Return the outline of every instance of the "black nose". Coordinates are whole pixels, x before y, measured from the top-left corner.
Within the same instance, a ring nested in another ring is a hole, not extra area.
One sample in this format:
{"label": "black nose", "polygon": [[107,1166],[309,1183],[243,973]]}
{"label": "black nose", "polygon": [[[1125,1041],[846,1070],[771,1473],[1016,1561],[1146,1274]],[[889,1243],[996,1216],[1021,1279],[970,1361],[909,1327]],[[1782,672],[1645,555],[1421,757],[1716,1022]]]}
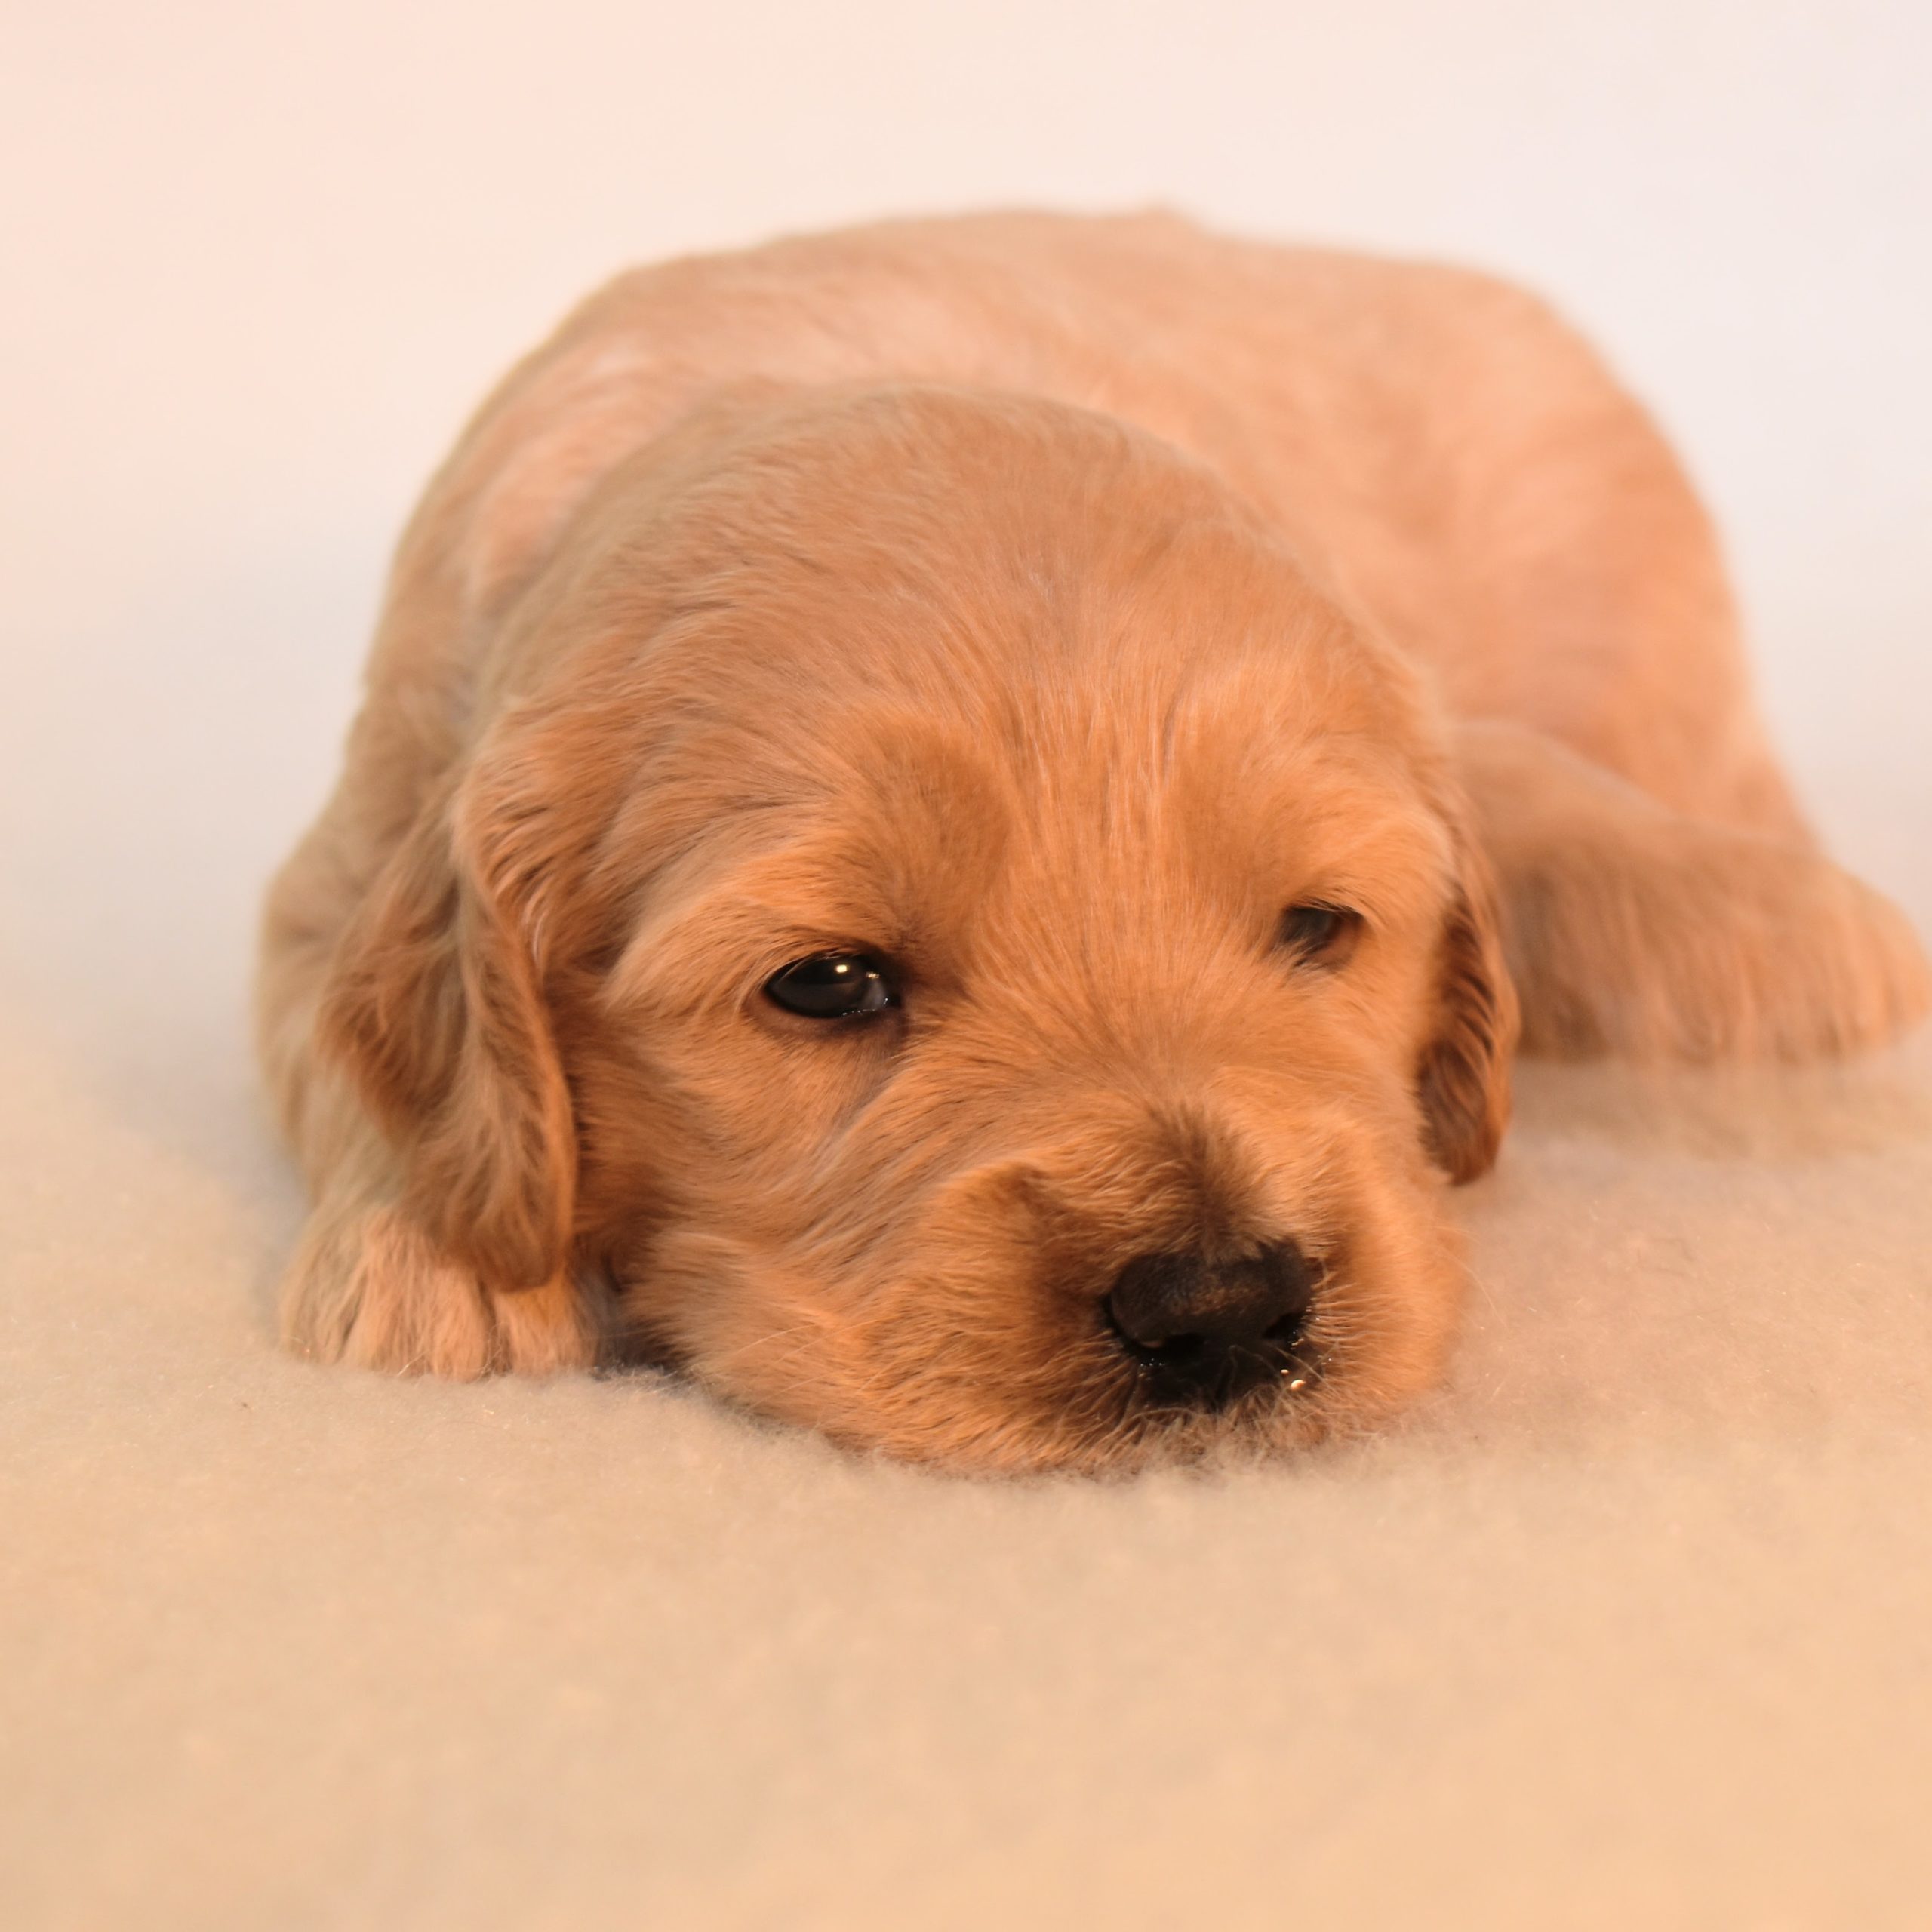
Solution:
{"label": "black nose", "polygon": [[1245,1257],[1212,1263],[1194,1254],[1158,1254],[1140,1256],[1122,1269],[1106,1301],[1107,1317],[1117,1337],[1148,1376],[1157,1399],[1219,1408],[1263,1383],[1312,1374],[1293,1353],[1312,1306],[1318,1272],[1294,1243],[1284,1241]]}

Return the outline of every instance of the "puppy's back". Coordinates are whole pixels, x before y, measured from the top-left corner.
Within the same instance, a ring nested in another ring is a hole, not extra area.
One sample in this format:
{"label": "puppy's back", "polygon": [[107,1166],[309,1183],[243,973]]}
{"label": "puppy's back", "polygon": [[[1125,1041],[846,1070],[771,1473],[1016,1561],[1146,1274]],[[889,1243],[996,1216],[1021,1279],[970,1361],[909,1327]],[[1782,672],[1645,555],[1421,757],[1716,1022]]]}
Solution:
{"label": "puppy's back", "polygon": [[1458,713],[1512,718],[1556,737],[1675,804],[1720,818],[1793,822],[1751,712],[1727,588],[1704,515],[1662,439],[1584,344],[1536,299],[1493,278],[1451,267],[1233,241],[1163,214],[1099,219],[1005,214],[881,225],[654,266],[621,276],[583,306],[486,403],[432,490],[398,564],[398,599],[439,607],[392,623],[413,657],[426,633],[476,645],[543,562],[574,510],[609,469],[710,397],[732,389],[915,380],[1026,392],[1124,417],[1207,460],[1263,509],[1318,582],[1436,671]]}

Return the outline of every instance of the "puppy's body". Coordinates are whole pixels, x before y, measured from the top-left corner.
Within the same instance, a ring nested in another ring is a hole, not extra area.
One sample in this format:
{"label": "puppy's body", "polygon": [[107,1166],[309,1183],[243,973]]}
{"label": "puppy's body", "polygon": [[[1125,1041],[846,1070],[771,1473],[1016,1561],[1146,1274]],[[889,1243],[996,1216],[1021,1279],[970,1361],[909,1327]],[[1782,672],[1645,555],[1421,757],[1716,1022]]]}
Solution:
{"label": "puppy's body", "polygon": [[[1518,994],[1527,1041],[1553,1051],[1795,1054],[1878,1041],[1924,1010],[1924,966],[1897,915],[1814,851],[1759,728],[1708,524],[1656,432],[1578,342],[1528,297],[1460,272],[1231,243],[1173,220],[1002,217],[888,226],[641,272],[594,297],[485,405],[405,537],[341,787],[274,891],[262,991],[265,1060],[319,1199],[285,1304],[291,1339],[322,1355],[454,1373],[589,1361],[630,1334],[755,1404],[909,1454],[1000,1466],[1107,1464],[1240,1427],[1293,1441],[1383,1412],[1426,1383],[1449,1334],[1459,1273],[1438,1196],[1487,1165],[1503,1123]],[[1148,1361],[1125,1362],[1095,1315],[1136,1256],[1299,1255],[1321,1284],[1272,1389],[1218,1410],[1146,1400]],[[790,958],[838,949],[890,955],[904,998],[885,1024],[841,1034],[777,1019],[758,988]],[[1269,944],[1282,907],[1346,903],[1360,947],[1316,960]]]}

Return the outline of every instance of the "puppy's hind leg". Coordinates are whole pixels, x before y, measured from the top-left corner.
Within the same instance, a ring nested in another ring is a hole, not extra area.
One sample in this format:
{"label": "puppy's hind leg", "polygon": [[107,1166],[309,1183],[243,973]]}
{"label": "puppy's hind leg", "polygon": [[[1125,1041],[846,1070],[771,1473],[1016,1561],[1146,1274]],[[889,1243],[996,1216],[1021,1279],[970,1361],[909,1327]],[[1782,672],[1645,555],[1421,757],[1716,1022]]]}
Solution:
{"label": "puppy's hind leg", "polygon": [[1912,927],[1894,906],[1803,841],[1689,818],[1546,737],[1508,724],[1464,726],[1458,740],[1464,780],[1501,888],[1506,955],[1521,1000],[1524,1050],[1557,1056],[1693,1060],[1798,1059],[1875,1047],[1903,1033],[1932,1008],[1932,977]]}

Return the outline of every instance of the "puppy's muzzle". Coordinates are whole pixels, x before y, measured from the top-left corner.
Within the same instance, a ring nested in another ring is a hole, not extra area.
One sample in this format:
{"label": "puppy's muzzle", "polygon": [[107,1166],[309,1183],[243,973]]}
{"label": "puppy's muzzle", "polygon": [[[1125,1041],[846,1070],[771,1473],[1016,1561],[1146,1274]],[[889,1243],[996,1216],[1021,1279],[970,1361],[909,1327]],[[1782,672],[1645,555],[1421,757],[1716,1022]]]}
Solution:
{"label": "puppy's muzzle", "polygon": [[1281,1242],[1238,1259],[1212,1261],[1192,1253],[1152,1254],[1137,1257],[1122,1269],[1105,1303],[1105,1317],[1115,1337],[1146,1377],[1149,1397],[1160,1402],[1218,1410],[1266,1382],[1297,1387],[1315,1374],[1310,1362],[1297,1353],[1314,1304],[1320,1273],[1294,1242]]}

